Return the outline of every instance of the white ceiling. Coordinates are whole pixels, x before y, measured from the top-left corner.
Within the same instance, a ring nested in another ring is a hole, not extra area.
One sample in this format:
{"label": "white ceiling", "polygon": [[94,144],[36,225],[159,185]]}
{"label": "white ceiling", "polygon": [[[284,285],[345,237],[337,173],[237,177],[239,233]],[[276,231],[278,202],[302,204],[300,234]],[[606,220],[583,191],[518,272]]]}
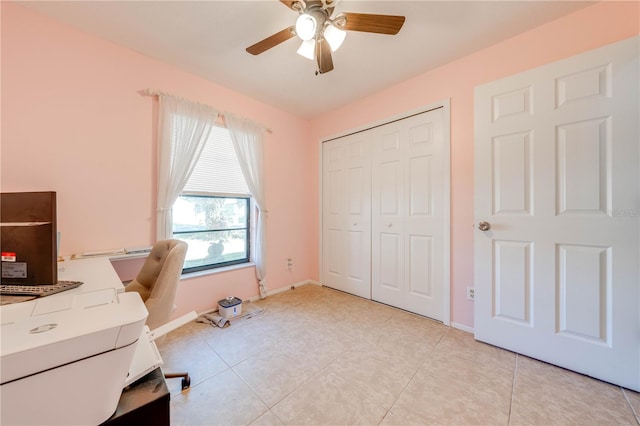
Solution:
{"label": "white ceiling", "polygon": [[398,35],[392,36],[349,31],[342,47],[333,54],[334,70],[323,75],[315,75],[315,63],[295,54],[300,43],[297,38],[291,39],[258,56],[249,55],[244,48],[295,23],[297,14],[276,0],[243,1],[54,1],[18,2],[26,7],[143,54],[174,65],[214,82],[302,117],[310,118],[336,108],[537,26],[592,4],[584,1],[355,1],[343,0],[338,3],[334,15],[342,11],[406,16],[405,24]]}

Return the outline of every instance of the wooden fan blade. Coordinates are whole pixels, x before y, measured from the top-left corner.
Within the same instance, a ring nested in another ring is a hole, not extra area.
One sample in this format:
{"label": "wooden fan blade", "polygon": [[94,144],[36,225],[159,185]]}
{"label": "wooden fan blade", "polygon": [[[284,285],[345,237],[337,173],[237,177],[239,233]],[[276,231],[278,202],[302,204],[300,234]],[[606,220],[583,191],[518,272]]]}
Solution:
{"label": "wooden fan blade", "polygon": [[316,42],[315,49],[315,55],[317,60],[318,70],[320,74],[323,74],[330,71],[334,68],[332,60],[331,50],[328,42],[324,38]]}
{"label": "wooden fan blade", "polygon": [[293,6],[294,3],[297,3],[297,0],[280,0],[280,2],[289,8],[295,11],[296,11]]}
{"label": "wooden fan blade", "polygon": [[258,55],[275,46],[295,36],[295,24],[279,32],[274,34],[251,46],[245,49],[247,52],[253,55]]}
{"label": "wooden fan blade", "polygon": [[405,16],[352,13],[345,12],[340,14],[336,19],[337,22],[342,18],[346,19],[344,25],[340,25],[340,28],[345,30],[367,32],[383,34],[394,35],[398,33],[402,27],[405,21]]}
{"label": "wooden fan blade", "polygon": [[[300,13],[304,10],[307,10],[314,7],[320,7],[324,4],[322,0],[307,0],[302,3],[298,0],[278,0],[283,4],[292,10]],[[335,6],[326,8],[330,17],[333,12]]]}

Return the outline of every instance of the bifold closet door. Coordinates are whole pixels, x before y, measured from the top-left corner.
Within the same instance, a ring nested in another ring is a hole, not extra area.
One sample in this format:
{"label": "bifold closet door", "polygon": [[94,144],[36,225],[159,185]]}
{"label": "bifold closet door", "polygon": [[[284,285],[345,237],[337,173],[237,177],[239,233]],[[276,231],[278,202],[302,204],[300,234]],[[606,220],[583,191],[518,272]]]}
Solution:
{"label": "bifold closet door", "polygon": [[324,285],[356,295],[370,299],[371,295],[371,169],[369,134],[365,132],[343,137],[336,140],[323,143],[322,150],[323,157],[322,250],[322,263],[321,280]]}
{"label": "bifold closet door", "polygon": [[443,320],[443,275],[445,266],[444,251],[444,208],[443,151],[444,147],[442,108],[390,123],[374,130],[372,149],[372,299],[438,320]]}

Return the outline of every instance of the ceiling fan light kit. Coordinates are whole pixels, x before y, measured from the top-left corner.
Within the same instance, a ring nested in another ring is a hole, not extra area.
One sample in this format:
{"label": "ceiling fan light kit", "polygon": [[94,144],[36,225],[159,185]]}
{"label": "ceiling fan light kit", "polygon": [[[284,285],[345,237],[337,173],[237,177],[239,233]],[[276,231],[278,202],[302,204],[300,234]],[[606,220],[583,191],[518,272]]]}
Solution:
{"label": "ceiling fan light kit", "polygon": [[306,41],[316,37],[319,29],[318,21],[324,17],[321,11],[314,10],[308,13],[304,13],[299,16],[296,21],[295,28],[296,33],[301,40]]}
{"label": "ceiling fan light kit", "polygon": [[338,0],[299,0],[295,1],[285,0],[280,0],[281,3],[300,14],[295,24],[247,48],[246,50],[249,54],[257,55],[297,35],[303,42],[296,52],[309,59],[316,60],[317,66],[316,74],[321,74],[331,71],[333,67],[331,52],[335,52],[342,44],[346,36],[346,31],[355,31],[394,35],[399,32],[405,20],[405,16],[352,13],[341,13],[331,20],[331,16]]}
{"label": "ceiling fan light kit", "polygon": [[315,58],[315,41],[313,40],[305,40],[307,41],[303,41],[301,45],[297,51],[298,54],[310,60],[314,60]]}
{"label": "ceiling fan light kit", "polygon": [[331,48],[332,52],[337,51],[342,44],[346,36],[346,32],[338,28],[332,24],[328,24],[324,31],[324,37],[328,42]]}

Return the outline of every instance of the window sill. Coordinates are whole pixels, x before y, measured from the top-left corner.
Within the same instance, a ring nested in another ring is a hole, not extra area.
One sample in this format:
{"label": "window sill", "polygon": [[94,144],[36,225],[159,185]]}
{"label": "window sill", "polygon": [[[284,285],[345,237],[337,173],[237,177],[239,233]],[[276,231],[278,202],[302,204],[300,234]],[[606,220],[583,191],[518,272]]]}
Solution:
{"label": "window sill", "polygon": [[247,263],[238,264],[217,268],[209,269],[195,272],[185,273],[181,275],[181,279],[187,279],[200,277],[205,276],[241,269],[252,267],[256,267],[254,262],[249,262]]}

